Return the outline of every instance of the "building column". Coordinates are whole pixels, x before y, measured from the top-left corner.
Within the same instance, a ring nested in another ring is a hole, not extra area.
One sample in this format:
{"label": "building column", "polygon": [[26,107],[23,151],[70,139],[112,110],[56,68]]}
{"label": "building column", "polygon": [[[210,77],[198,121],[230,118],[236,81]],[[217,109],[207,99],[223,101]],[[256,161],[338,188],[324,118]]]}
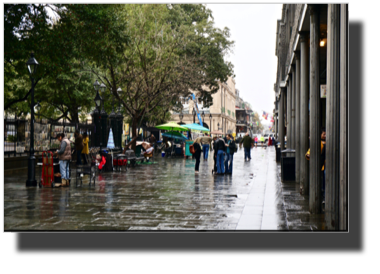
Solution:
{"label": "building column", "polygon": [[340,121],[339,117],[340,113],[340,32],[340,4],[328,4],[327,43],[327,85],[326,108],[326,155],[325,206],[325,212],[326,228],[329,230],[337,230],[339,226],[339,172],[340,166],[339,161],[340,154],[339,152],[340,148],[339,131]]}
{"label": "building column", "polygon": [[310,182],[309,209],[311,214],[317,214],[321,212],[321,166],[320,162],[321,148],[320,114],[320,93],[319,70],[319,46],[320,14],[318,5],[309,5],[310,17],[310,176],[309,178]]}
{"label": "building column", "polygon": [[296,116],[295,123],[295,141],[296,157],[296,183],[300,183],[300,163],[301,159],[300,140],[300,54],[297,50],[295,53],[296,63],[296,67],[295,88],[295,95],[296,99],[295,112]]}
{"label": "building column", "polygon": [[291,110],[292,92],[292,76],[290,73],[289,78],[289,79],[287,87],[287,130],[286,134],[287,138],[287,148],[292,148],[291,145],[291,133],[292,131],[291,126],[292,128],[291,119]]}
{"label": "building column", "polygon": [[300,33],[301,51],[301,56],[300,95],[300,156],[300,190],[301,194],[308,195],[309,193],[309,163],[304,156],[307,151],[309,147],[309,109],[308,111],[309,103],[309,48],[308,33],[304,33]]}
{"label": "building column", "polygon": [[292,73],[292,94],[291,99],[292,97],[291,104],[291,148],[294,149],[296,148],[296,136],[295,138],[296,133],[294,132],[296,132],[295,113],[295,104],[296,98],[295,100],[296,85],[296,81],[297,81],[295,73],[295,65],[292,65],[291,71]]}
{"label": "building column", "polygon": [[284,150],[285,146],[284,145],[284,102],[285,92],[285,88],[281,88],[281,92],[279,96],[279,101],[280,99],[279,106],[279,122],[278,120],[279,126],[279,141],[281,144],[281,150]]}
{"label": "building column", "polygon": [[339,220],[339,230],[347,230],[347,184],[347,74],[348,70],[347,63],[347,52],[348,43],[347,39],[348,35],[348,4],[341,4],[341,25],[340,44],[341,42],[340,51],[340,191]]}
{"label": "building column", "polygon": [[275,97],[276,103],[275,111],[277,111],[277,114],[276,112],[274,116],[275,126],[274,124],[275,128],[275,138],[277,141],[278,137],[278,119],[277,121],[278,115],[278,100],[277,96]]}

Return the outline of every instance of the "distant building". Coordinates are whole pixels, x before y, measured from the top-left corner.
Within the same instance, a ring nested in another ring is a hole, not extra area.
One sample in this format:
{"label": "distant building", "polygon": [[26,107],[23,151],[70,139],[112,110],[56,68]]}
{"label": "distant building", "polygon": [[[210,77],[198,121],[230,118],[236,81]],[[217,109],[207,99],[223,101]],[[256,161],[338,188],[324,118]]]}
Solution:
{"label": "distant building", "polygon": [[[236,97],[235,80],[229,76],[227,82],[219,82],[219,88],[217,92],[212,95],[213,103],[210,107],[203,107],[203,103],[198,101],[198,107],[204,127],[208,128],[212,131],[220,130],[224,134],[231,133],[235,133],[236,127],[236,122],[235,103]],[[182,123],[188,124],[194,122],[199,123],[197,115],[193,115],[194,104],[193,100],[188,100],[188,102],[183,105],[182,117]],[[173,111],[171,120],[179,123],[181,122],[180,113],[174,113]],[[212,117],[210,121],[210,113]]]}

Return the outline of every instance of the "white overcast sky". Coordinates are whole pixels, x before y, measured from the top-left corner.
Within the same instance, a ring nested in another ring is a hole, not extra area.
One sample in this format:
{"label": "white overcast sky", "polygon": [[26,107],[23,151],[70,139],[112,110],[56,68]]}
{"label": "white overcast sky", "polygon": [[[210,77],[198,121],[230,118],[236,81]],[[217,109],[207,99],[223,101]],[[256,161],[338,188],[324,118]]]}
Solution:
{"label": "white overcast sky", "polygon": [[252,108],[261,115],[264,110],[272,115],[275,97],[273,87],[276,79],[277,59],[275,55],[276,25],[278,19],[281,19],[282,4],[207,4],[207,7],[212,10],[215,24],[215,26],[222,29],[227,26],[230,29],[231,39],[235,41],[235,46],[232,54],[225,58],[234,64],[236,87],[240,92],[240,97],[251,104]]}

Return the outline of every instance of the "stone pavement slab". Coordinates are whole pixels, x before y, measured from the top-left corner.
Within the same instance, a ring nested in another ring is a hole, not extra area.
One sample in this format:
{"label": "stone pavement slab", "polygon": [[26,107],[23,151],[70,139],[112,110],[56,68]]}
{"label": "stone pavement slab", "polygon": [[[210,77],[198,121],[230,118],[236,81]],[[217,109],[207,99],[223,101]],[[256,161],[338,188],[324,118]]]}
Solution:
{"label": "stone pavement slab", "polygon": [[[242,148],[234,155],[233,176],[212,176],[213,160],[210,156],[208,161],[201,160],[199,175],[194,173],[195,160],[180,158],[161,158],[160,154],[156,154],[153,159],[157,164],[142,165],[123,171],[97,174],[95,186],[89,186],[87,177],[85,175],[82,186],[76,187],[74,182],[67,188],[25,188],[26,174],[17,174],[4,176],[4,231],[42,230],[47,231],[98,231],[153,230],[248,230],[323,230],[323,215],[310,215],[308,211],[308,197],[299,195],[299,185],[292,183],[280,183],[280,166],[275,161],[275,151],[273,147],[264,148],[258,147],[251,150],[252,161],[244,162],[244,152]],[[74,169],[71,175],[75,178]]]}

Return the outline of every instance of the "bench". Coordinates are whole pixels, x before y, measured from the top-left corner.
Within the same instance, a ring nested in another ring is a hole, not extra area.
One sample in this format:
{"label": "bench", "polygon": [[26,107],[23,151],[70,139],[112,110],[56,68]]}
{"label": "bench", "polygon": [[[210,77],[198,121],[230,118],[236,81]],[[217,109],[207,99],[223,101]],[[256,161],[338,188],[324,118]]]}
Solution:
{"label": "bench", "polygon": [[132,150],[126,150],[125,154],[127,159],[130,161],[131,165],[131,166],[135,166],[137,164],[135,163],[140,163],[144,161],[145,158],[142,156],[136,156],[135,152]]}

